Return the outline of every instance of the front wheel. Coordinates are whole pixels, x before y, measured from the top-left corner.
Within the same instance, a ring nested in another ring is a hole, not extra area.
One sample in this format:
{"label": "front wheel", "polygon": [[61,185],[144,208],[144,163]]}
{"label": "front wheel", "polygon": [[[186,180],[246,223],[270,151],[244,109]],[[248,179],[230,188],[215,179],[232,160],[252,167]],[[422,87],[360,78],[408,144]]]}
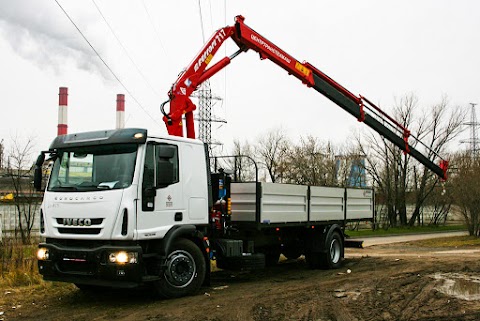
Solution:
{"label": "front wheel", "polygon": [[203,254],[197,245],[190,240],[181,238],[177,240],[173,243],[172,248],[166,259],[160,276],[160,280],[156,281],[154,285],[157,294],[166,298],[174,298],[194,294],[199,290],[205,278],[206,270],[206,263]]}

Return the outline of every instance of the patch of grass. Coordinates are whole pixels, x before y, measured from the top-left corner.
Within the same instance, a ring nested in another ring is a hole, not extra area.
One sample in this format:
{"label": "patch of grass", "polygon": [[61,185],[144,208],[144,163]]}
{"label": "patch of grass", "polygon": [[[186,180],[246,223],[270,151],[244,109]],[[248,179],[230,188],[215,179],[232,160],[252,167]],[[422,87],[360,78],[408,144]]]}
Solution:
{"label": "patch of grass", "polygon": [[35,256],[37,245],[23,245],[19,242],[15,240],[5,240],[0,247],[0,288],[39,284],[43,281],[37,269],[37,262]]}
{"label": "patch of grass", "polygon": [[456,231],[466,231],[466,227],[462,225],[450,225],[446,226],[431,226],[399,227],[386,229],[368,230],[351,231],[347,230],[345,232],[348,236],[353,237],[381,236],[397,235],[408,234],[415,234],[428,233]]}
{"label": "patch of grass", "polygon": [[440,238],[417,241],[415,243],[416,246],[426,247],[430,248],[447,247],[458,248],[458,247],[462,248],[467,247],[480,247],[480,238],[473,236],[457,236],[455,237]]}

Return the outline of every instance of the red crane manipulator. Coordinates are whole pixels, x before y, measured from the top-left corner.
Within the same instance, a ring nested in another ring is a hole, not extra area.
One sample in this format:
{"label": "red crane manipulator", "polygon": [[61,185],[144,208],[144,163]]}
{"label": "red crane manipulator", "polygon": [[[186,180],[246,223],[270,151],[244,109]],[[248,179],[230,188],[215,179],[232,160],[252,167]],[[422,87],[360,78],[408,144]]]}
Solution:
{"label": "red crane manipulator", "polygon": [[[308,86],[313,88],[328,98],[358,119],[376,131],[438,175],[442,180],[446,180],[447,176],[448,161],[443,159],[410,133],[410,131],[380,109],[363,96],[356,96],[308,62],[300,62],[249,27],[244,24],[244,16],[235,16],[235,26],[228,26],[216,31],[186,69],[179,76],[168,93],[169,99],[160,106],[169,135],[183,136],[183,114],[185,117],[187,138],[195,138],[193,111],[197,108],[189,97],[203,82],[211,77],[228,65],[232,59],[241,53],[251,49],[259,53],[261,59],[269,59]],[[225,57],[207,69],[208,65],[221,46],[228,38],[232,38],[240,49],[229,57]],[[441,158],[439,166],[408,143],[411,138],[422,144],[432,153]],[[170,112],[166,113],[163,107],[170,101]]]}

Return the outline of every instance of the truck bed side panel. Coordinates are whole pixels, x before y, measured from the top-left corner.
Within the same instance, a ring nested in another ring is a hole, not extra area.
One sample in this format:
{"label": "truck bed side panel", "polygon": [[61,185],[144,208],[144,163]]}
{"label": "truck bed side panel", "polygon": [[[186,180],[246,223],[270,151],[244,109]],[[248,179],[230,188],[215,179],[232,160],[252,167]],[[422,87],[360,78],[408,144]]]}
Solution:
{"label": "truck bed side panel", "polygon": [[336,221],[344,219],[344,198],[345,192],[344,188],[328,187],[324,187],[312,186],[310,189],[310,221],[325,221],[336,220]]}
{"label": "truck bed side panel", "polygon": [[[231,188],[232,222],[250,222],[264,224],[294,223],[341,221],[345,220],[345,211],[347,220],[369,220],[373,218],[373,189],[348,189],[333,187],[322,187],[314,186],[310,187],[310,202],[308,202],[308,186],[261,182],[261,187],[257,193],[255,183],[232,183]],[[258,208],[261,213],[256,213]],[[345,202],[345,190],[347,197]]]}
{"label": "truck bed side panel", "polygon": [[255,222],[256,216],[256,183],[231,183],[231,199],[232,221],[251,222]]}
{"label": "truck bed side panel", "polygon": [[372,219],[374,206],[373,190],[369,189],[347,189],[347,220]]}
{"label": "truck bed side panel", "polygon": [[308,203],[307,196],[308,188],[307,186],[284,184],[262,183],[262,197],[260,223],[283,223],[306,222],[308,221]]}
{"label": "truck bed side panel", "polygon": [[308,222],[308,203],[307,196],[308,186],[301,186],[285,184],[278,184],[262,182],[259,195],[256,194],[256,183],[232,183],[231,188],[232,214],[232,221],[245,222],[256,222],[256,201],[260,202],[260,207],[259,223],[269,224],[274,223],[283,223],[304,222]]}

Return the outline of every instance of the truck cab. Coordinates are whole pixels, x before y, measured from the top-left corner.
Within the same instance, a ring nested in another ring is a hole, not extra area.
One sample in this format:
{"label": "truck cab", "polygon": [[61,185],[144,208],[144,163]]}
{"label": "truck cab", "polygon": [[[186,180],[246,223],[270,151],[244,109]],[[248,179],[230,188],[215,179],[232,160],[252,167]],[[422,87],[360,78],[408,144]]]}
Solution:
{"label": "truck cab", "polygon": [[[41,208],[41,235],[46,240],[39,245],[39,270],[45,279],[72,282],[82,287],[99,285],[106,286],[135,287],[147,281],[159,279],[159,270],[163,269],[159,257],[167,255],[174,244],[167,242],[173,234],[179,235],[186,234],[186,238],[203,250],[205,247],[202,234],[208,224],[209,207],[208,176],[204,144],[197,140],[172,136],[162,137],[148,137],[146,129],[127,129],[100,131],[59,136],[51,144],[49,151],[53,165]],[[172,275],[169,283],[182,285],[182,278],[193,278],[194,273],[188,271],[191,258],[181,252],[176,259],[171,259],[172,269],[186,271],[182,277]]]}

